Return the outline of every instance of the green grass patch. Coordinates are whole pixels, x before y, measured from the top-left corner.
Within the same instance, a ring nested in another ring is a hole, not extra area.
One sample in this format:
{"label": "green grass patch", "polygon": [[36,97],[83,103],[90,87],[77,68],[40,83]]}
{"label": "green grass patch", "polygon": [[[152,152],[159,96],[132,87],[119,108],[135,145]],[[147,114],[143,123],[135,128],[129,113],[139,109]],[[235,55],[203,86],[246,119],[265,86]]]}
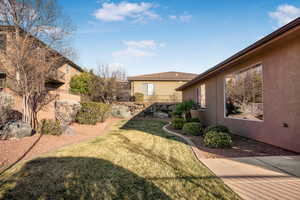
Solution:
{"label": "green grass patch", "polygon": [[20,199],[24,200],[35,199],[103,199],[107,200],[114,199],[141,199],[167,200],[176,199],[239,199],[239,197],[234,193],[217,178],[204,166],[196,160],[189,147],[179,139],[169,135],[161,129],[165,122],[153,120],[133,120],[128,122],[124,121],[114,126],[109,133],[90,141],[70,146],[42,157],[20,164],[3,174],[0,178],[0,199]]}

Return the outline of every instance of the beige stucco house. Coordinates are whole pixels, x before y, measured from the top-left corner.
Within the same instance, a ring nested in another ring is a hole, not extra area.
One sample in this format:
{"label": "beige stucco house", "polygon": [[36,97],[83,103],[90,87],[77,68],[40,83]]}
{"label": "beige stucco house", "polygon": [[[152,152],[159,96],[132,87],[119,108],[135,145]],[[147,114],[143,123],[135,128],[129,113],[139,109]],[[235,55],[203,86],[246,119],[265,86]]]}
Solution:
{"label": "beige stucco house", "polygon": [[300,141],[299,137],[300,129],[300,18],[299,18],[270,34],[198,76],[189,82],[176,89],[183,92],[183,99],[188,100],[192,99],[198,102],[202,107],[199,112],[203,122],[207,125],[214,125],[219,124],[228,126],[233,133],[287,149],[300,153]]}
{"label": "beige stucco house", "polygon": [[135,76],[128,77],[128,81],[130,82],[131,90],[131,95],[133,96],[137,93],[142,93],[144,96],[144,102],[182,102],[182,92],[174,90],[182,85],[186,83],[195,77],[196,77],[196,74],[179,72],[169,71],[171,72],[166,72],[150,74]]}
{"label": "beige stucco house", "polygon": [[[56,69],[57,69],[53,74],[49,75],[49,79],[45,83],[46,88],[53,94],[56,94],[56,100],[71,100],[80,101],[80,96],[71,94],[69,92],[69,87],[71,77],[84,71],[82,68],[67,58],[61,55],[60,54],[61,58],[59,64]],[[17,110],[21,112],[22,110],[22,100],[20,96],[16,93],[13,87],[13,80],[9,79],[6,74],[4,69],[8,70],[9,63],[5,60],[5,56],[3,56],[9,46],[8,40],[12,39],[9,32],[15,29],[11,26],[0,26],[0,92],[4,92],[9,94],[14,97],[15,104],[13,109]],[[55,117],[54,107],[55,101],[53,101],[46,106],[45,106],[43,110],[38,113],[38,120],[45,119],[54,119]],[[42,42],[35,38],[38,42]],[[58,52],[52,50],[56,53]]]}

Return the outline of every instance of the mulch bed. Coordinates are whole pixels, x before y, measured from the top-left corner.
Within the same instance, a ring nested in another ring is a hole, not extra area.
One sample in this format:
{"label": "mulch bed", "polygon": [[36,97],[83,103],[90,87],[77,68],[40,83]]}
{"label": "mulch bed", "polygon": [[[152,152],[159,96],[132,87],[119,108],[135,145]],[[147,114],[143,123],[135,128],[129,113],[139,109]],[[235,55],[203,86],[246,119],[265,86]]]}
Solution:
{"label": "mulch bed", "polygon": [[184,134],[182,130],[175,130],[171,125],[167,125],[167,129],[185,136],[192,140],[196,147],[199,151],[200,154],[206,158],[216,158],[237,157],[241,157],[264,156],[294,156],[299,154],[271,145],[250,139],[236,135],[231,135],[233,142],[233,147],[228,149],[216,149],[205,147],[202,136],[188,136]]}
{"label": "mulch bed", "polygon": [[[8,166],[22,158],[21,160],[26,160],[31,159],[45,153],[53,151],[67,145],[73,144],[88,140],[104,134],[109,127],[115,122],[119,121],[121,119],[111,118],[102,123],[99,123],[95,126],[74,124],[70,126],[76,131],[76,135],[63,135],[59,136],[45,135],[36,134],[33,136],[20,139],[0,140],[0,172]],[[28,153],[23,157],[24,153],[28,151]]]}

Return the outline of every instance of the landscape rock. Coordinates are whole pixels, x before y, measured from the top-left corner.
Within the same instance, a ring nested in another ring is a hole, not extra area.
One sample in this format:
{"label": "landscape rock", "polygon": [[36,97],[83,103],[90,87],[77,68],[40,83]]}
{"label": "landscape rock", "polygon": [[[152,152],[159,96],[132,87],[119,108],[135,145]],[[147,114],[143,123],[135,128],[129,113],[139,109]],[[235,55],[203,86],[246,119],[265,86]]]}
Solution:
{"label": "landscape rock", "polygon": [[75,130],[70,127],[71,126],[66,125],[68,126],[62,126],[62,128],[63,134],[72,136],[76,135],[76,132],[74,131]]}
{"label": "landscape rock", "polygon": [[116,104],[112,106],[111,112],[111,116],[119,118],[130,118],[132,116],[130,110],[128,106],[122,105],[116,105]]}
{"label": "landscape rock", "polygon": [[18,111],[10,109],[12,108],[14,104],[14,100],[13,96],[3,92],[0,92],[0,126],[2,126],[9,122],[21,120],[22,118],[22,113],[21,113]]}
{"label": "landscape rock", "polygon": [[78,112],[81,108],[81,106],[79,102],[71,100],[57,100],[55,104],[55,115],[56,119],[60,121],[61,125],[64,126],[71,124],[75,119],[76,116]]}
{"label": "landscape rock", "polygon": [[169,111],[175,111],[176,107],[176,104],[172,105],[171,104],[168,108]]}
{"label": "landscape rock", "polygon": [[169,118],[169,115],[167,113],[161,112],[154,112],[153,115],[154,118],[158,118],[163,119]]}
{"label": "landscape rock", "polygon": [[21,121],[17,121],[15,122],[9,122],[7,123],[1,128],[0,133],[0,139],[4,140],[12,138],[21,138],[25,137],[32,136],[34,132],[30,125],[25,123]]}

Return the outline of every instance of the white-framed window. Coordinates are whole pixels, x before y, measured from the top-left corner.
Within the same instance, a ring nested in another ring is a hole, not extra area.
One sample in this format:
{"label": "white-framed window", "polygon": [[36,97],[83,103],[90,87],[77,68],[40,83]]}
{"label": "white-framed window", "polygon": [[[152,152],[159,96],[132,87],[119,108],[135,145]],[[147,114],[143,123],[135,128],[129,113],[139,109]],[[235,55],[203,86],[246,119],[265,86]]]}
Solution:
{"label": "white-framed window", "polygon": [[206,108],[206,85],[204,84],[203,83],[200,87],[200,104],[201,108]]}
{"label": "white-framed window", "polygon": [[155,93],[154,88],[154,84],[152,83],[145,83],[142,85],[143,89],[142,87],[143,93],[145,96],[153,96]]}
{"label": "white-framed window", "polygon": [[198,86],[196,89],[196,102],[199,106],[200,105],[201,108],[206,108],[206,88],[205,84],[201,84],[199,88]]}
{"label": "white-framed window", "polygon": [[69,63],[66,67],[66,74],[69,74],[70,72],[70,67]]}
{"label": "white-framed window", "polygon": [[264,117],[263,110],[263,77],[262,66],[263,65],[259,64],[241,71],[238,71],[230,74],[225,77],[225,88],[224,92],[225,100],[224,104],[225,108],[225,117],[239,119],[259,121],[262,121]]}

